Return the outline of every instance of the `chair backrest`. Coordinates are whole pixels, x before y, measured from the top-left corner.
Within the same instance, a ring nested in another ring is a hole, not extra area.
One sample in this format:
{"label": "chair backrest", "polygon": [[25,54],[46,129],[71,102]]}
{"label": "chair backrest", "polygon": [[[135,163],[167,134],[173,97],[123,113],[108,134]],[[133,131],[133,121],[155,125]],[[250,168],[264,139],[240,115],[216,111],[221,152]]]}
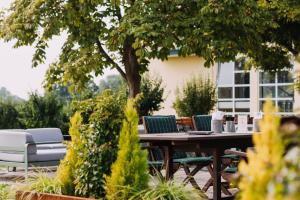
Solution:
{"label": "chair backrest", "polygon": [[145,129],[145,133],[165,133],[178,132],[177,126],[176,123],[176,119],[174,115],[168,115],[164,116],[162,115],[159,115],[155,116],[143,116],[143,122]]}
{"label": "chair backrest", "polygon": [[200,131],[211,131],[211,122],[212,116],[210,115],[196,115],[192,117],[194,125],[195,130]]}
{"label": "chair backrest", "polygon": [[[145,133],[151,134],[158,133],[171,133],[178,132],[176,121],[176,117],[173,115],[167,115],[165,116],[159,115],[155,116],[143,116],[143,122],[145,129]],[[152,152],[156,158],[155,159],[159,160],[163,159],[163,157],[162,152],[158,149],[156,149],[152,151]],[[183,158],[187,157],[186,153],[184,152],[179,151],[175,151],[173,155],[173,158]]]}

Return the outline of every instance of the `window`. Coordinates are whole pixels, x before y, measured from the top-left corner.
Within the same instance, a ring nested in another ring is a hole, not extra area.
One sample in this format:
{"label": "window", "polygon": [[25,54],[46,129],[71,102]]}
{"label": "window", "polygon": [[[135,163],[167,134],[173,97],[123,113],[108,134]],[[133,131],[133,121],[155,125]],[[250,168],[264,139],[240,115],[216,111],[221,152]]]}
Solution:
{"label": "window", "polygon": [[232,62],[224,63],[220,63],[218,67],[218,75],[217,79],[218,87],[217,86],[218,92],[218,109],[225,112],[233,114],[246,113],[250,113],[250,75],[249,71],[245,70],[245,61],[243,60],[241,61]]}
{"label": "window", "polygon": [[259,107],[261,111],[265,101],[267,98],[271,98],[273,102],[278,108],[279,112],[284,113],[293,112],[294,97],[293,78],[291,71],[285,70],[276,73],[264,72],[260,72],[259,75],[259,102],[260,100]]}

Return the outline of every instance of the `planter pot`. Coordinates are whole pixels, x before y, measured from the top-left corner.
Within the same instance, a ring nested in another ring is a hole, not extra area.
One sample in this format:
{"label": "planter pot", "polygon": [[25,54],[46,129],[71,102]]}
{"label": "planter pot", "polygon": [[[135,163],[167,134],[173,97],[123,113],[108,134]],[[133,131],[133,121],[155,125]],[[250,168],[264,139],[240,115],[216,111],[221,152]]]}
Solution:
{"label": "planter pot", "polygon": [[194,129],[193,124],[192,118],[190,117],[179,117],[181,118],[177,118],[176,121],[177,125],[182,126],[183,129],[185,130],[185,129],[189,130],[189,129],[193,130]]}
{"label": "planter pot", "polygon": [[84,198],[72,196],[60,195],[55,194],[41,193],[35,193],[23,191],[17,191],[16,194],[16,200],[27,200],[28,198],[31,200],[96,200],[94,199],[88,198]]}

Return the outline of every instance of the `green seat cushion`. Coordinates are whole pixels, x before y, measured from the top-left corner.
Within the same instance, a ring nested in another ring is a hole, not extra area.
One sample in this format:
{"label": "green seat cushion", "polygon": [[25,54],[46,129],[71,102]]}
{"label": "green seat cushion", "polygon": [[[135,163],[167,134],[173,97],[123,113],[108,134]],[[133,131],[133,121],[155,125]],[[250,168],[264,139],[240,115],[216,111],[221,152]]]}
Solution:
{"label": "green seat cushion", "polygon": [[227,158],[235,160],[239,160],[239,156],[238,155],[230,154],[225,154],[227,155],[223,155],[222,158]]}
{"label": "green seat cushion", "polygon": [[174,115],[170,115],[166,116],[144,116],[144,120],[146,128],[148,133],[165,133],[178,132],[176,121],[176,119]]}
{"label": "green seat cushion", "polygon": [[157,167],[162,167],[164,163],[163,161],[148,161],[148,165],[150,166]]}
{"label": "green seat cushion", "polygon": [[187,158],[174,159],[174,163],[187,164],[205,164],[203,165],[209,164],[213,161],[212,157],[185,157]]}
{"label": "green seat cushion", "polygon": [[238,171],[237,167],[227,167],[224,171],[224,172],[229,173],[236,173]]}
{"label": "green seat cushion", "polygon": [[195,125],[195,129],[198,131],[211,131],[211,121],[212,117],[209,115],[197,115],[193,116],[193,117]]}

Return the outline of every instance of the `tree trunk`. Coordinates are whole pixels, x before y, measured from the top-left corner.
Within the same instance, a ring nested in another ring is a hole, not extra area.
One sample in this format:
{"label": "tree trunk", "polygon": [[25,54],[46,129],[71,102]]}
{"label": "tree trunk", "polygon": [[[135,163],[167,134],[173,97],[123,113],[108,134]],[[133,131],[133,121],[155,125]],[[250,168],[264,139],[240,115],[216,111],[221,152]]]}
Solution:
{"label": "tree trunk", "polygon": [[125,67],[126,79],[129,89],[129,98],[134,98],[139,92],[140,94],[141,79],[140,70],[140,66],[138,62],[137,57],[135,54],[135,51],[133,47],[132,49],[132,45],[128,38],[124,43],[123,52],[123,62]]}

